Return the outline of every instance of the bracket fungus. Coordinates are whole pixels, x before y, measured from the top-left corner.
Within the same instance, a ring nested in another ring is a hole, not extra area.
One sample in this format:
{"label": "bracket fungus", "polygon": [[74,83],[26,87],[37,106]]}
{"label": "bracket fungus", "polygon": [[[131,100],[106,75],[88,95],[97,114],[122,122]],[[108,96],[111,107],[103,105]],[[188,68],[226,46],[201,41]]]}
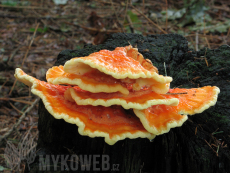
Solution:
{"label": "bracket fungus", "polygon": [[49,113],[57,119],[63,119],[69,123],[75,124],[79,127],[78,130],[81,135],[86,135],[90,137],[104,137],[106,143],[113,145],[118,141],[127,138],[133,139],[138,137],[152,139],[156,136],[167,132],[172,128],[181,126],[188,119],[187,115],[192,115],[196,113],[200,113],[212,106],[216,103],[218,94],[220,91],[218,87],[214,87],[208,86],[200,88],[184,89],[177,88],[173,89],[168,89],[173,78],[159,75],[156,67],[148,60],[141,55],[136,48],[132,48],[132,46],[118,47],[114,51],[102,50],[85,57],[74,58],[66,62],[64,66],[58,66],[50,68],[47,72],[46,77],[48,82],[41,81],[26,74],[21,69],[17,68],[15,72],[15,76],[18,80],[31,87],[32,93],[40,97]]}
{"label": "bracket fungus", "polygon": [[130,87],[135,90],[140,90],[144,86],[149,86],[153,90],[159,94],[163,94],[167,92],[169,88],[169,84],[173,79],[170,77],[165,77],[158,74],[158,70],[151,64],[150,60],[145,60],[141,54],[136,49],[131,46],[125,47],[117,47],[114,51],[102,50],[98,52],[90,54],[89,56],[77,58],[73,58],[65,63],[64,67],[60,66],[49,69],[47,73],[47,82],[54,84],[66,84],[77,85],[85,90],[95,93],[100,92],[104,92],[109,93],[118,91],[124,94],[129,94]]}
{"label": "bracket fungus", "polygon": [[158,94],[153,91],[148,89],[144,89],[137,91],[130,91],[128,95],[122,95],[124,94],[118,92],[112,93],[93,93],[86,91],[83,90],[78,87],[71,87],[73,88],[68,88],[68,90],[66,93],[66,98],[70,98],[70,101],[74,101],[79,105],[91,105],[96,106],[101,105],[107,107],[113,105],[121,105],[123,108],[128,109],[145,109],[153,105],[162,104],[175,106],[179,103],[178,99],[174,98],[165,99],[162,95]]}

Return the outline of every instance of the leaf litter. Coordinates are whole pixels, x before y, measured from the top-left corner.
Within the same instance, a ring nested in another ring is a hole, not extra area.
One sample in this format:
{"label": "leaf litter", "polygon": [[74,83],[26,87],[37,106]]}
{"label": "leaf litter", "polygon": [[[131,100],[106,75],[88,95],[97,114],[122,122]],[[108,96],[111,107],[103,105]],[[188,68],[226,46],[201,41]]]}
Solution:
{"label": "leaf litter", "polygon": [[[39,1],[25,0],[21,1],[13,0],[5,0],[0,2],[0,140],[0,159],[1,171],[10,172],[5,162],[4,155],[5,148],[10,142],[10,147],[21,145],[20,141],[28,130],[36,143],[38,130],[36,124],[38,120],[37,112],[38,108],[37,98],[31,93],[29,88],[23,84],[16,81],[13,76],[15,68],[20,67],[29,74],[41,80],[45,80],[45,73],[47,69],[53,66],[57,56],[62,50],[69,49],[78,49],[84,46],[84,44],[98,44],[102,43],[108,38],[110,34],[118,32],[139,33],[145,35],[152,34],[175,33],[179,33],[187,38],[190,48],[199,48],[208,47],[213,50],[223,44],[230,44],[230,27],[229,23],[230,13],[230,2],[226,0],[213,1],[212,3],[202,1],[196,4],[196,1],[167,1],[157,2],[149,0],[132,2],[115,0],[111,1],[100,0],[78,1],[64,0],[66,1]],[[22,162],[20,166],[22,173],[26,163]]]}

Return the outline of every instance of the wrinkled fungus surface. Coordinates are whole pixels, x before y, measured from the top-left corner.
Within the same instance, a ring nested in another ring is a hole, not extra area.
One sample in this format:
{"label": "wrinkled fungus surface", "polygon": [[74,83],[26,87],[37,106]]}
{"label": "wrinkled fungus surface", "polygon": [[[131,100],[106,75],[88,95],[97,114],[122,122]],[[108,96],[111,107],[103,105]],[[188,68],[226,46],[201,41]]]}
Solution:
{"label": "wrinkled fungus surface", "polygon": [[187,119],[187,115],[191,115],[202,112],[215,104],[220,91],[218,87],[207,86],[200,88],[184,89],[180,88],[170,89],[171,77],[166,77],[158,74],[158,69],[152,64],[150,60],[146,59],[139,53],[137,49],[130,46],[118,47],[114,51],[102,50],[85,57],[80,57],[74,58],[66,62],[64,66],[55,66],[48,70],[46,76],[48,83],[36,79],[24,73],[21,69],[17,68],[15,72],[15,76],[18,80],[31,87],[32,93],[40,97],[49,113],[53,115],[56,119],[63,119],[67,122],[79,126],[78,130],[81,135],[86,135],[90,137],[104,137],[106,143],[113,145],[118,141],[127,138],[144,138],[153,139],[156,135],[160,135],[167,132],[172,128],[182,126]]}

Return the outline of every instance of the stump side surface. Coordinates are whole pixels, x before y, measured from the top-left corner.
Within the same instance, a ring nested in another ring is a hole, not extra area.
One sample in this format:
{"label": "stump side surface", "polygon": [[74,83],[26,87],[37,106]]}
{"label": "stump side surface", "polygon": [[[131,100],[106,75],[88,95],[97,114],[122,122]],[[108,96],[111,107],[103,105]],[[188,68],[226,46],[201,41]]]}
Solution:
{"label": "stump side surface", "polygon": [[[199,87],[209,85],[218,86],[221,91],[216,105],[201,114],[192,116],[182,127],[171,129],[169,133],[155,137],[153,143],[146,139],[126,139],[118,142],[114,145],[110,146],[104,142],[104,138],[92,138],[78,134],[78,126],[66,123],[64,120],[56,120],[47,111],[41,101],[39,108],[39,127],[38,155],[44,155],[51,154],[56,155],[60,154],[95,155],[108,155],[110,159],[110,168],[115,164],[119,164],[119,171],[113,171],[109,170],[109,172],[125,172],[129,173],[140,172],[157,172],[166,173],[175,172],[179,173],[208,172],[226,172],[230,171],[230,155],[229,151],[230,139],[230,98],[230,81],[229,83],[230,75],[230,46],[223,46],[215,50],[203,49],[198,52],[189,49],[185,38],[179,35],[172,34],[164,35],[154,35],[145,37],[135,34],[120,34],[114,34],[103,44],[95,46],[91,45],[86,45],[83,49],[77,50],[67,50],[63,51],[59,54],[55,65],[62,65],[71,58],[85,56],[103,49],[113,50],[117,47],[126,46],[130,44],[134,47],[137,47],[139,51],[146,58],[150,59],[159,70],[160,74],[165,75],[164,62],[166,66],[167,75],[173,77],[173,81],[170,87]],[[208,146],[207,142],[210,144],[219,144],[218,157],[216,152],[217,148]],[[38,170],[38,158],[33,166],[32,172]],[[217,143],[219,141],[224,141],[224,145]],[[217,130],[218,133],[211,134]],[[228,147],[223,146],[228,143]],[[81,172],[80,168],[77,172]],[[91,172],[94,172],[91,168]]]}

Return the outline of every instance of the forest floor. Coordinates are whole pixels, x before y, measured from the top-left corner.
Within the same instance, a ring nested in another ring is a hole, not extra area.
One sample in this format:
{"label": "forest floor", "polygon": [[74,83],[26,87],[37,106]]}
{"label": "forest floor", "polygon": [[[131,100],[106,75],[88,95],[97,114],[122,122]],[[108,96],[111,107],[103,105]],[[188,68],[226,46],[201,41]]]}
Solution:
{"label": "forest floor", "polygon": [[[32,95],[29,88],[14,78],[14,74],[15,68],[19,67],[28,74],[40,80],[45,80],[46,71],[53,66],[57,56],[62,50],[69,49],[77,49],[81,48],[86,44],[98,44],[103,43],[110,34],[119,32],[136,33],[144,35],[176,33],[180,34],[187,38],[189,47],[196,50],[206,47],[210,49],[214,49],[224,44],[230,44],[230,1],[226,0],[213,1],[203,3],[203,1],[192,1],[186,4],[181,0],[174,1],[172,0],[157,1],[145,0],[128,0],[124,1],[114,0],[107,1],[103,0],[75,1],[71,0],[36,1],[29,0],[2,0],[0,3],[0,171],[9,172],[4,159],[4,153],[7,143],[7,141],[17,146],[25,133],[30,131],[36,142],[38,134],[37,125],[38,118],[37,109],[38,109],[37,96]],[[22,173],[25,164],[21,163]],[[60,2],[64,4],[57,4]]]}

